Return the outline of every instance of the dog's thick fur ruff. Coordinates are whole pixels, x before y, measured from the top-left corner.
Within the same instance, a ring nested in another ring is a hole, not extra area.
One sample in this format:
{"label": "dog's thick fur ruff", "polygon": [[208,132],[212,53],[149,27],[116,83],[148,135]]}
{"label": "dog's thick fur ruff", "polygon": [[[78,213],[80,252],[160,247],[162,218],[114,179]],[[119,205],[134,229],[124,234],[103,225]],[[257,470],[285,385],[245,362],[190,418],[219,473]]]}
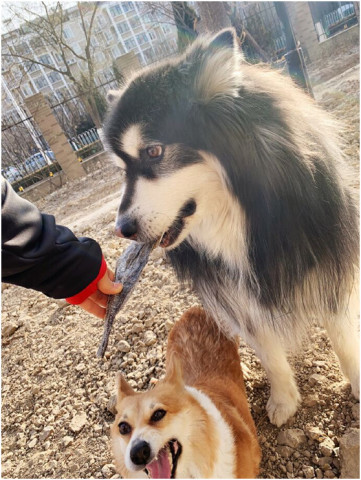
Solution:
{"label": "dog's thick fur ruff", "polygon": [[[121,376],[118,380],[117,416],[111,430],[112,446],[117,468],[120,474],[126,478],[133,477],[137,472],[129,457],[129,448],[137,442],[146,441],[150,446],[152,456],[159,456],[159,450],[171,440],[175,438],[182,448],[177,464],[175,478],[256,478],[259,471],[260,453],[255,426],[249,410],[236,341],[231,340],[221,333],[212,319],[207,317],[203,309],[193,307],[185,313],[172,329],[168,339],[166,376],[151,391],[136,394]],[[167,412],[162,421],[154,423],[151,419],[153,410],[163,408]],[[126,435],[121,435],[119,431],[119,423],[125,420],[131,425],[132,431]]]}
{"label": "dog's thick fur ruff", "polygon": [[[228,335],[240,334],[256,351],[267,371],[271,384],[271,397],[267,407],[272,422],[280,426],[296,411],[299,396],[284,349],[298,345],[314,320],[327,329],[345,375],[350,379],[355,396],[359,394],[359,353],[357,315],[349,306],[359,303],[349,298],[358,292],[353,283],[358,276],[358,215],[348,182],[348,173],[338,139],[338,126],[285,76],[262,66],[252,66],[243,61],[232,30],[224,30],[212,39],[200,37],[183,56],[138,73],[115,98],[105,126],[106,142],[126,171],[126,185],[120,205],[118,219],[119,231],[124,221],[132,221],[138,241],[154,241],[162,236],[169,257],[180,279],[191,282],[206,308]],[[148,146],[162,146],[158,158]]]}

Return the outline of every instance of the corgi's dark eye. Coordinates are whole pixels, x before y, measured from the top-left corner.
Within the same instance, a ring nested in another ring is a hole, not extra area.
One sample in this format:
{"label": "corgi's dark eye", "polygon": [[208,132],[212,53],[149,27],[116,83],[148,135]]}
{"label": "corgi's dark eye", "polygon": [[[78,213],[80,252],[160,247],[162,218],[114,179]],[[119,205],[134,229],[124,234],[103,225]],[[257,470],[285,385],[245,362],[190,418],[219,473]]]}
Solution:
{"label": "corgi's dark eye", "polygon": [[119,431],[121,435],[125,435],[130,433],[132,429],[130,425],[126,422],[120,422],[118,426],[119,427]]}
{"label": "corgi's dark eye", "polygon": [[160,145],[154,145],[147,148],[146,147],[146,152],[149,157],[152,158],[156,158],[160,157],[163,153],[163,147]]}
{"label": "corgi's dark eye", "polygon": [[154,411],[151,417],[151,421],[153,422],[157,422],[161,420],[166,415],[166,411],[162,409],[157,409],[159,410]]}

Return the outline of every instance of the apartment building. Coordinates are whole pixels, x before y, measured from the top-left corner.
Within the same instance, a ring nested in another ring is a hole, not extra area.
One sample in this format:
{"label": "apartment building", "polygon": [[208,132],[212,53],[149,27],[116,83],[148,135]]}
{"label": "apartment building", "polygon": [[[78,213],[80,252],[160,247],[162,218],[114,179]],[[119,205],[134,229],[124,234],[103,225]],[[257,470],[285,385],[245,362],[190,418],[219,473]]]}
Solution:
{"label": "apartment building", "polygon": [[[105,83],[115,77],[112,66],[114,61],[131,52],[136,56],[141,65],[146,65],[177,51],[177,30],[169,17],[164,17],[161,11],[150,12],[146,2],[112,2],[99,2],[98,10],[95,18],[91,40],[91,51],[94,59],[95,75],[98,83]],[[2,102],[3,124],[11,124],[22,119],[19,107],[23,108],[23,99],[36,93],[41,92],[55,102],[74,96],[76,93],[72,84],[65,76],[44,66],[21,60],[17,61],[12,57],[2,57]],[[23,26],[9,31],[2,35],[2,53],[11,51],[34,59],[44,64],[61,69],[65,66],[60,52],[46,44],[42,37],[26,30]],[[75,55],[84,53],[85,40],[78,8],[74,6],[65,10],[64,22],[62,31],[65,41],[72,48],[66,52],[66,61],[75,77],[79,77],[82,71],[86,68],[86,64]],[[85,21],[90,22],[91,8],[85,15]]]}

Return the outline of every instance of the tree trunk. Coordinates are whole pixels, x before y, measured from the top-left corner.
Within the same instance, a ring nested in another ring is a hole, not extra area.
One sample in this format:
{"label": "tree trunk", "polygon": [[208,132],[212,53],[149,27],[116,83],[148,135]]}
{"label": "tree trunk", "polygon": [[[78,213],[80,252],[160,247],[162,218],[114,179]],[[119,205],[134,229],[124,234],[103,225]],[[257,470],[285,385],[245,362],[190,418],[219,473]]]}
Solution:
{"label": "tree trunk", "polygon": [[196,3],[197,5],[201,19],[196,28],[202,33],[215,33],[224,28],[231,27],[231,22],[229,17],[227,14],[224,2],[206,2],[201,1]]}

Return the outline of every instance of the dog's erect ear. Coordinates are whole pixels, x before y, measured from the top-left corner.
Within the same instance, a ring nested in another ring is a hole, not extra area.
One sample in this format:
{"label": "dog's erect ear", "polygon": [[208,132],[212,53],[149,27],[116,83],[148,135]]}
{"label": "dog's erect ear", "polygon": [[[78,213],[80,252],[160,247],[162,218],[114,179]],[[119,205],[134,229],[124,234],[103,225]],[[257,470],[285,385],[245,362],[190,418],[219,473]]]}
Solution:
{"label": "dog's erect ear", "polygon": [[[242,60],[242,55],[236,39],[236,32],[232,29],[227,29],[220,32],[206,43],[200,43],[201,49],[201,60],[199,61],[199,50],[194,50],[198,58],[193,59],[193,62],[198,63],[198,70],[195,79],[194,87],[197,98],[203,102],[208,102],[221,96],[229,96],[236,97],[241,86],[242,82],[242,78],[240,65]],[[190,50],[190,64],[192,61],[192,50]]]}
{"label": "dog's erect ear", "polygon": [[167,382],[182,388],[184,387],[183,375],[182,368],[180,360],[176,354],[172,353],[167,360],[166,373],[164,380]]}
{"label": "dog's erect ear", "polygon": [[127,396],[130,396],[135,394],[136,393],[132,388],[127,382],[123,376],[122,374],[118,373],[116,379],[116,384],[117,400],[120,401]]}
{"label": "dog's erect ear", "polygon": [[120,98],[121,94],[122,93],[118,90],[109,90],[107,93],[106,97],[108,104],[112,105],[114,103]]}
{"label": "dog's erect ear", "polygon": [[216,34],[213,38],[210,43],[210,47],[213,48],[235,48],[236,46],[236,33],[234,29],[232,28],[228,28],[222,30]]}

